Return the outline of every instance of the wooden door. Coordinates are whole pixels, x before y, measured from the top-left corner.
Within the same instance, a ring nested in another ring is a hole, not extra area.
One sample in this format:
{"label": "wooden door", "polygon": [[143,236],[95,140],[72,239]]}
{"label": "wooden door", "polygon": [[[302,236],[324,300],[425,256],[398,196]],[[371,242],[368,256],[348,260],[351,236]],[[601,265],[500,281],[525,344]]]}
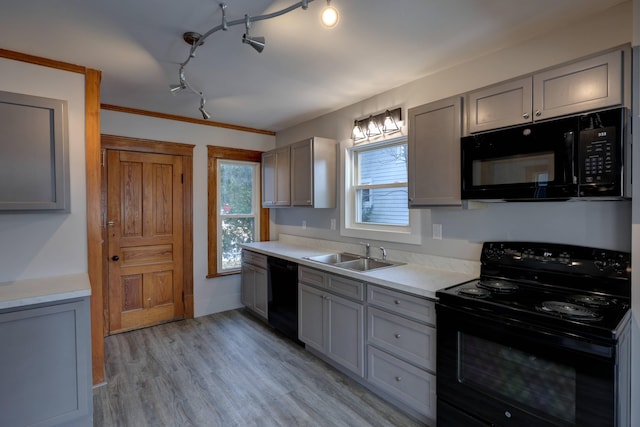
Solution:
{"label": "wooden door", "polygon": [[183,285],[183,186],[182,156],[111,150],[107,150],[107,201],[109,297],[109,333],[116,333],[184,318]]}

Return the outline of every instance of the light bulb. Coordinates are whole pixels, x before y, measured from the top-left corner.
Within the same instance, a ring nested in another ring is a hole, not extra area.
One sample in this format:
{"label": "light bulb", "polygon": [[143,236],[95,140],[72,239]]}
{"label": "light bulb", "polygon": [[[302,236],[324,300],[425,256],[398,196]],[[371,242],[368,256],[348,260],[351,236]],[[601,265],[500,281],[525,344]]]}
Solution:
{"label": "light bulb", "polygon": [[336,9],[330,5],[330,1],[328,1],[327,6],[323,9],[321,17],[322,22],[324,26],[328,28],[332,28],[336,26],[339,20],[339,15],[337,9]]}

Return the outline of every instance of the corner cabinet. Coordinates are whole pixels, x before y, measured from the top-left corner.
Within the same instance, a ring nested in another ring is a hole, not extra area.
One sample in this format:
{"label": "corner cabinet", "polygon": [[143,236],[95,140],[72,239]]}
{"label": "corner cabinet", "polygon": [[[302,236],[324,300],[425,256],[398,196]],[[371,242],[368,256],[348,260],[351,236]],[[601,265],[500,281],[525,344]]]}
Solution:
{"label": "corner cabinet", "polygon": [[363,304],[364,294],[364,283],[302,266],[298,269],[299,279],[299,314],[298,321],[299,339],[308,347],[313,349],[360,377],[364,377],[364,308]]}
{"label": "corner cabinet", "polygon": [[324,208],[336,208],[337,144],[335,140],[317,137],[313,137],[262,154],[262,206],[266,208],[299,207]]}
{"label": "corner cabinet", "polygon": [[290,206],[291,202],[290,191],[290,150],[288,146],[266,152],[262,154],[262,204],[263,208]]}
{"label": "corner cabinet", "polygon": [[408,202],[410,208],[440,206],[461,206],[460,140],[462,125],[462,98],[457,96],[417,107],[408,110],[409,129],[408,146],[408,175],[409,197]]}
{"label": "corner cabinet", "polygon": [[267,256],[249,251],[243,249],[242,253],[241,276],[241,301],[243,305],[264,320],[268,320],[268,286],[267,263]]}
{"label": "corner cabinet", "polygon": [[612,106],[620,105],[624,102],[623,92],[624,88],[623,69],[625,50],[616,50],[607,53],[554,68],[525,77],[473,91],[468,94],[468,132],[473,133],[509,126],[529,123],[535,121]]}

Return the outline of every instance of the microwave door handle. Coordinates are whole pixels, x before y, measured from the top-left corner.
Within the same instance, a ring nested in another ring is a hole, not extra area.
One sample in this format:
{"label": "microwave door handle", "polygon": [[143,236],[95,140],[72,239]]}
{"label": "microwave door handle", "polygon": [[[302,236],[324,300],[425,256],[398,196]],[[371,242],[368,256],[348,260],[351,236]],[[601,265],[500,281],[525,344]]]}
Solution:
{"label": "microwave door handle", "polygon": [[[573,131],[568,131],[570,132],[565,133],[565,147],[567,151],[566,156],[567,162],[569,163],[571,176],[570,177],[572,184],[577,184],[578,179],[575,173],[576,163],[575,144],[575,135]],[[567,179],[566,182],[570,182]]]}

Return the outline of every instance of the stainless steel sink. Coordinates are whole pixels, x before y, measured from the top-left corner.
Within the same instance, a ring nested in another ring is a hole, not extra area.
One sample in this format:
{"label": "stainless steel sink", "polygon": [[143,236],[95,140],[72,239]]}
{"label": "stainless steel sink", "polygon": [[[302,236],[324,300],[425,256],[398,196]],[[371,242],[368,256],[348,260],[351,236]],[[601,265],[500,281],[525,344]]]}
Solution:
{"label": "stainless steel sink", "polygon": [[402,263],[363,257],[352,253],[340,252],[342,253],[336,253],[307,257],[305,259],[346,269],[360,271],[367,271],[382,268],[395,266],[405,264]]}
{"label": "stainless steel sink", "polygon": [[334,265],[340,263],[347,261],[356,260],[360,258],[359,255],[344,252],[338,253],[327,254],[309,257],[304,258],[321,263]]}
{"label": "stainless steel sink", "polygon": [[360,271],[365,271],[382,268],[395,266],[400,264],[400,263],[385,261],[380,260],[371,258],[359,258],[359,259],[343,262],[334,265],[337,267]]}

